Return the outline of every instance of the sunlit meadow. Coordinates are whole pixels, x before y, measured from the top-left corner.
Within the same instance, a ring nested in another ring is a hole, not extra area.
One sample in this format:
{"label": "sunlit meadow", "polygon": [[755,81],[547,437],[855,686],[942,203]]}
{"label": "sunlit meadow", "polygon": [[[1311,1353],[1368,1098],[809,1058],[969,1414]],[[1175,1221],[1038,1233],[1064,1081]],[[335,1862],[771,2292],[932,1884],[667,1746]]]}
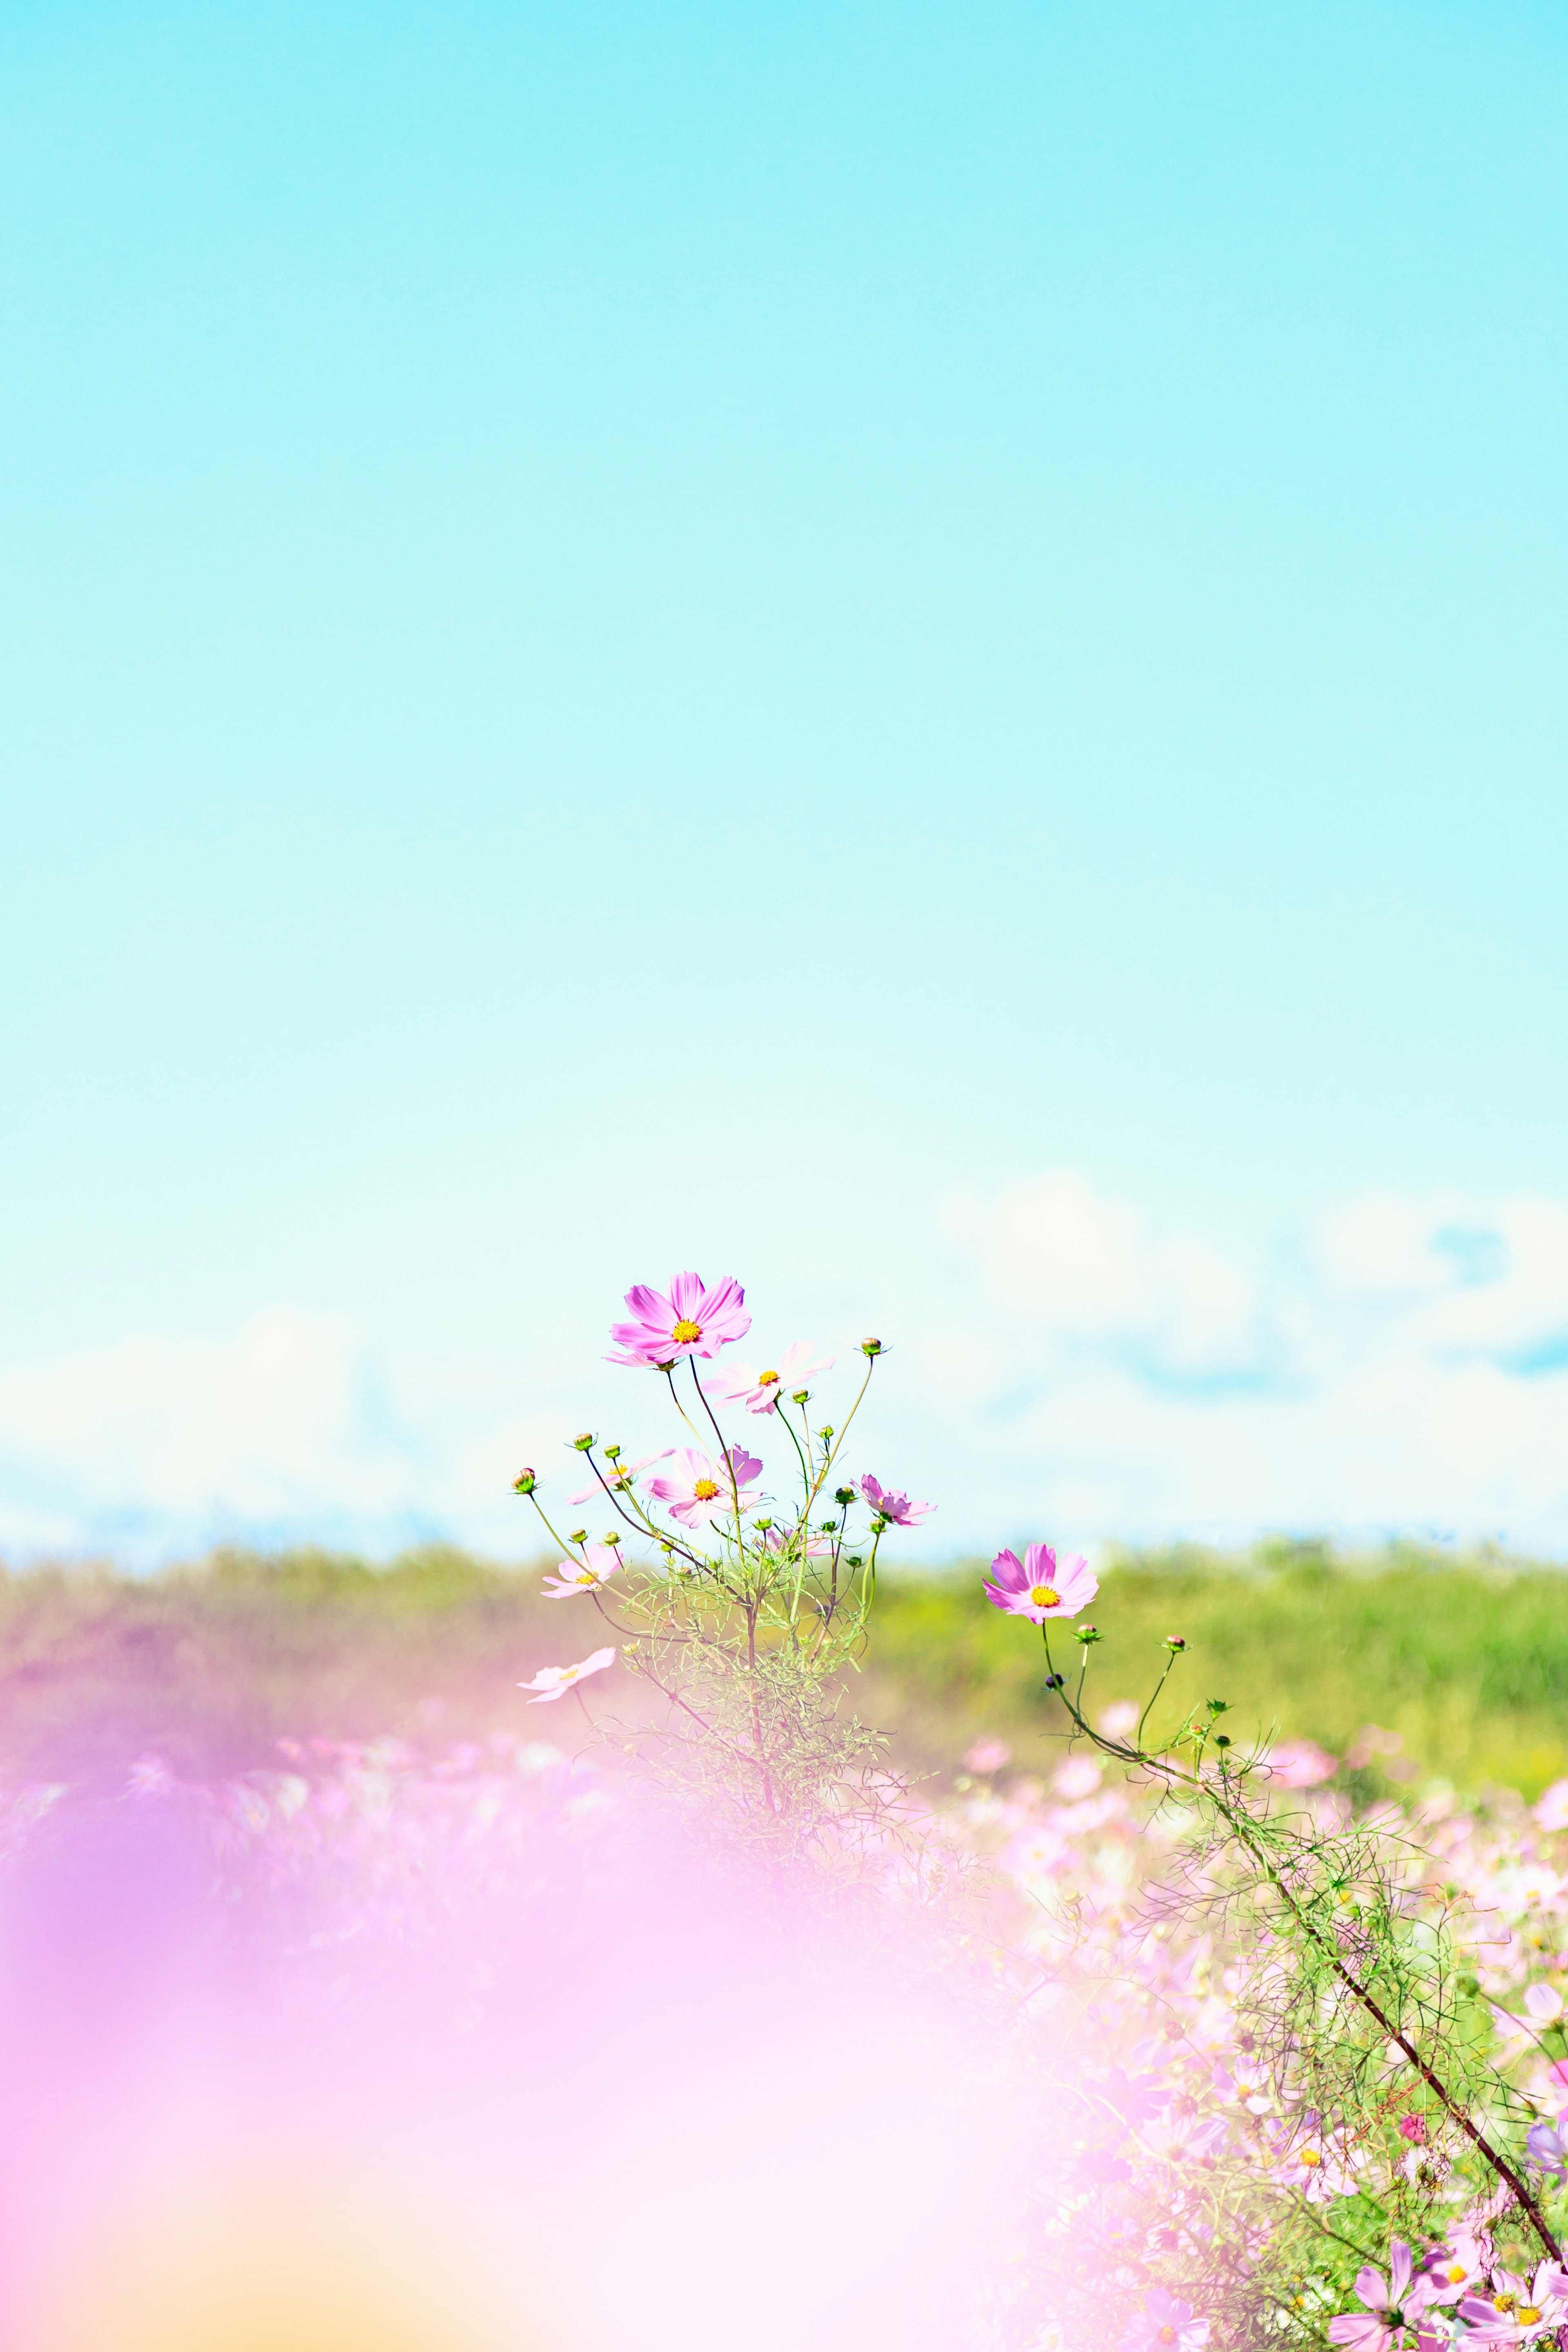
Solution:
{"label": "sunlit meadow", "polygon": [[935,1508],[877,1448],[876,1395],[898,1362],[883,1341],[755,1340],[742,1285],[634,1287],[611,1344],[626,1379],[624,1433],[564,1431],[557,1457],[515,1477],[532,1570],[496,1570],[437,1549],[378,1571],[316,1554],[269,1561],[235,1555],[134,1585],[88,1570],[17,1577],[5,1585],[3,1869],[9,2141],[3,2340],[22,2352],[187,2352],[733,2344],[1155,2352],[1272,2343],[1380,2352],[1568,2342],[1562,2237],[1568,2165],[1568,1777],[1556,1727],[1563,1665],[1550,1571],[1405,1557],[1337,1564],[1310,1549],[1090,1563],[1037,1538],[951,1580],[898,1577],[899,1538]]}

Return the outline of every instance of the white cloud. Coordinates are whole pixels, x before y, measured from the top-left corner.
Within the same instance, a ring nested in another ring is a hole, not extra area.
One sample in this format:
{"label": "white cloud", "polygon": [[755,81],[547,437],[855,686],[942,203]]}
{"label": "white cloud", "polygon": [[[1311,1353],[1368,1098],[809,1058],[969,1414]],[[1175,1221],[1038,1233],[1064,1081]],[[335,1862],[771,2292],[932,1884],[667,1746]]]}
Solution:
{"label": "white cloud", "polygon": [[[856,1432],[857,1461],[941,1506],[917,1547],[938,1558],[1021,1536],[1247,1538],[1264,1528],[1499,1536],[1521,1547],[1568,1555],[1568,1202],[1376,1194],[1341,1204],[1257,1266],[1203,1234],[1163,1231],[1135,1204],[1102,1196],[1079,1173],[1058,1171],[941,1202],[929,1255],[899,1234],[814,1270],[850,1299],[903,1300],[905,1323]],[[167,1558],[225,1538],[353,1544],[377,1554],[437,1532],[503,1555],[534,1551],[538,1528],[509,1493],[515,1468],[531,1460],[554,1493],[579,1483],[571,1432],[591,1423],[643,1451],[669,1441],[662,1390],[600,1364],[601,1333],[590,1315],[576,1360],[557,1362],[556,1324],[447,1333],[441,1348],[376,1343],[342,1319],[273,1306],[224,1337],[145,1335],[0,1371],[0,1550]],[[785,1279],[752,1289],[760,1339],[797,1337]],[[820,1297],[801,1323],[852,1366],[854,1347],[823,1320]],[[773,1478],[790,1465],[771,1428],[747,1428]]]}
{"label": "white cloud", "polygon": [[1246,1271],[1198,1235],[1158,1235],[1135,1206],[1098,1195],[1080,1174],[1061,1169],[1007,1185],[989,1201],[969,1188],[953,1192],[942,1206],[947,1234],[982,1268],[994,1315],[1066,1346],[1112,1350],[1159,1372],[1201,1377],[1249,1370],[1258,1361],[1260,1341],[1257,1288]]}
{"label": "white cloud", "polygon": [[1559,1553],[1568,1545],[1568,1204],[1530,1196],[1500,1201],[1367,1195],[1326,1214],[1296,1260],[1306,1271],[1262,1278],[1203,1239],[1159,1234],[1130,1206],[1102,1200],[1078,1176],[1059,1172],[945,1206],[943,1228],[966,1254],[973,1284],[962,1349],[943,1352],[939,1376],[964,1426],[965,1484],[1014,1519],[1058,1523],[1079,1537],[1191,1534],[1240,1540],[1266,1527],[1491,1536]]}

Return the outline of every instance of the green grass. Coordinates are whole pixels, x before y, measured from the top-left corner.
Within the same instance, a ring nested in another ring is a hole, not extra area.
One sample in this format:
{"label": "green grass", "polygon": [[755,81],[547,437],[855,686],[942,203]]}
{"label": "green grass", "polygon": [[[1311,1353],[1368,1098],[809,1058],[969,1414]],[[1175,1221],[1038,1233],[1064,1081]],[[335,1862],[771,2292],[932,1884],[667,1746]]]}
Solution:
{"label": "green grass", "polygon": [[[601,1633],[581,1604],[542,1601],[537,1568],[500,1568],[433,1546],[383,1568],[318,1551],[266,1559],[235,1552],[150,1580],[84,1570],[0,1576],[0,1768],[37,1778],[121,1768],[129,1756],[153,1748],[193,1777],[275,1761],[279,1735],[366,1738],[384,1731],[438,1738],[558,1728],[555,1709],[530,1716],[515,1685],[539,1664],[581,1654]],[[1531,1795],[1568,1769],[1568,1573],[1487,1557],[1459,1561],[1409,1552],[1337,1563],[1314,1548],[1276,1546],[1241,1562],[1188,1550],[1126,1559],[1106,1574],[1092,1613],[1106,1638],[1091,1654],[1090,1707],[1146,1696],[1163,1657],[1163,1636],[1180,1632],[1190,1645],[1169,1685],[1180,1706],[1214,1696],[1229,1700],[1238,1739],[1271,1724],[1341,1752],[1368,1723],[1402,1734],[1407,1764],[1470,1789],[1506,1782]],[[944,1770],[982,1730],[1009,1738],[1022,1765],[1046,1765],[1055,1751],[1039,1635],[984,1603],[978,1566],[939,1578],[883,1580],[868,1659],[851,1701],[917,1769]]]}
{"label": "green grass", "polygon": [[[1116,1699],[1146,1697],[1163,1661],[1163,1637],[1179,1633],[1189,1644],[1166,1687],[1177,1703],[1150,1719],[1153,1732],[1188,1706],[1213,1696],[1230,1701],[1237,1741],[1276,1723],[1285,1736],[1310,1737],[1340,1754],[1369,1723],[1403,1735],[1402,1762],[1470,1789],[1505,1782],[1531,1796],[1568,1769],[1568,1573],[1488,1558],[1460,1561],[1406,1551],[1337,1564],[1314,1547],[1274,1546],[1243,1563],[1182,1550],[1125,1559],[1105,1575],[1091,1614],[1105,1638],[1090,1654],[1089,1711]],[[952,1579],[895,1584],[879,1600],[867,1698],[909,1749],[934,1764],[970,1734],[992,1730],[1012,1740],[1022,1758],[1046,1759],[1039,1729],[1049,1719],[1041,1642],[1036,1630],[991,1610],[979,1591],[979,1568]],[[1079,1663],[1076,1643],[1058,1643],[1063,1667]]]}

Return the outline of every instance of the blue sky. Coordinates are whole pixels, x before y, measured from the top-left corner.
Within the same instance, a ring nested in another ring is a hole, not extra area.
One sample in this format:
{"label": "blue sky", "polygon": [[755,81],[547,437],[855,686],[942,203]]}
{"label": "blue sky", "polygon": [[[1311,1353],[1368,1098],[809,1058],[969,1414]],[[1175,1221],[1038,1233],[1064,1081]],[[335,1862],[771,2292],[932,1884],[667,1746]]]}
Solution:
{"label": "blue sky", "polygon": [[227,1531],[389,1542],[433,1528],[505,1548],[504,1463],[599,1411],[601,1336],[626,1281],[738,1271],[773,1339],[896,1335],[870,1465],[937,1496],[933,1552],[1058,1529],[1081,1538],[1290,1524],[1483,1530],[1568,1550],[1568,1167],[1563,950],[1568,27],[1546,7],[1189,5],[65,5],[0,22],[0,756],[6,782],[0,942],[6,1204],[0,1270],[0,1545],[160,1557]]}

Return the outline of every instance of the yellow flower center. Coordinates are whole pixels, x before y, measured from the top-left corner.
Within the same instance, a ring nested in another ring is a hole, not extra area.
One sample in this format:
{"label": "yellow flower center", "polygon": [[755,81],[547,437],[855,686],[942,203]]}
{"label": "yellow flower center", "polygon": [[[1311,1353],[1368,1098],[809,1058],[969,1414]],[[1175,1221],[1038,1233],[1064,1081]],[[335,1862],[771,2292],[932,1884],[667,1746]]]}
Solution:
{"label": "yellow flower center", "polygon": [[758,1377],[758,1386],[777,1385],[781,1377],[776,1370],[770,1369],[762,1371]]}
{"label": "yellow flower center", "polygon": [[718,1485],[714,1480],[703,1478],[697,1481],[694,1486],[693,1491],[695,1498],[701,1501],[706,1501],[715,1498],[719,1492]]}
{"label": "yellow flower center", "polygon": [[1500,2313],[1508,2314],[1515,2310],[1516,2299],[1511,2293],[1506,2292],[1494,2298],[1494,2307]]}
{"label": "yellow flower center", "polygon": [[1050,1585],[1040,1584],[1031,1588],[1029,1598],[1034,1606],[1050,1610],[1059,1605],[1059,1593]]}
{"label": "yellow flower center", "polygon": [[1162,2344],[1170,2345],[1176,2341],[1177,2331],[1168,2324],[1159,2329],[1156,2340]]}
{"label": "yellow flower center", "polygon": [[1320,2152],[1314,2148],[1309,2147],[1301,2150],[1300,2159],[1301,2164],[1310,2168],[1314,2168],[1321,2164],[1322,2159]]}
{"label": "yellow flower center", "polygon": [[592,1566],[584,1565],[577,1572],[575,1580],[584,1585],[592,1585],[597,1580],[596,1572]]}
{"label": "yellow flower center", "polygon": [[675,1323],[671,1336],[674,1341],[684,1344],[695,1343],[701,1336],[701,1328],[696,1321],[684,1318]]}
{"label": "yellow flower center", "polygon": [[1530,2305],[1521,2305],[1516,2306],[1515,2315],[1519,2322],[1524,2325],[1531,2325],[1538,2321],[1542,2315],[1539,2308]]}
{"label": "yellow flower center", "polygon": [[1464,2264],[1455,2263],[1448,2271],[1447,2274],[1451,2284],[1461,2284],[1468,2274]]}

